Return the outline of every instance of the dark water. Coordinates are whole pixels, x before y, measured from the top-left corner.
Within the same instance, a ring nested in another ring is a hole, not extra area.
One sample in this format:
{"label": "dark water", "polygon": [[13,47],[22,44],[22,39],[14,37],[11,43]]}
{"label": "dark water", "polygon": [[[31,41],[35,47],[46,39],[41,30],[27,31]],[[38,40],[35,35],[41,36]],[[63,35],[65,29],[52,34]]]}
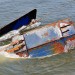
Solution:
{"label": "dark water", "polygon": [[[53,22],[61,19],[68,18],[68,17],[72,19],[74,22],[75,20],[75,0],[0,0],[0,25],[1,27],[7,24],[17,18],[21,16],[27,12],[35,8],[38,10],[37,14],[37,18],[42,18],[42,24],[45,24]],[[75,49],[71,51],[71,52],[58,55],[50,57],[40,58],[29,59],[17,58],[18,59],[7,58],[3,56],[0,55],[0,75],[75,75]]]}

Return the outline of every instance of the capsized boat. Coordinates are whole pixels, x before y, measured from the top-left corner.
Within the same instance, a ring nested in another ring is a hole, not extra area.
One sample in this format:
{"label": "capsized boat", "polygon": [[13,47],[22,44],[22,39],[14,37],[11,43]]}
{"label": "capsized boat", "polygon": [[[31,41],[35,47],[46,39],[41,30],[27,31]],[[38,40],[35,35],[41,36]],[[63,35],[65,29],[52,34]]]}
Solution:
{"label": "capsized boat", "polygon": [[18,46],[16,46],[13,48],[6,50],[6,52],[10,53],[14,53],[13,52],[21,57],[30,57],[28,56],[34,57],[38,57],[50,55],[61,54],[59,53],[67,52],[71,49],[74,49],[75,47],[75,30],[74,23],[69,19],[63,19],[65,20],[60,20],[56,22],[52,23],[36,28],[32,30],[30,30],[26,32],[23,34],[24,40],[25,41],[21,42]]}

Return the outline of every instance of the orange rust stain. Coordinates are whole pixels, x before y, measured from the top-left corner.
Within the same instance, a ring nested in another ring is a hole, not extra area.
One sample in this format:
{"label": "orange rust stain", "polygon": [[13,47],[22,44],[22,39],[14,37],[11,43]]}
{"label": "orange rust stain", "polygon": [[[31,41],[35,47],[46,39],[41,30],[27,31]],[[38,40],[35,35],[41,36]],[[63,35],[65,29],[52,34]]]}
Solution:
{"label": "orange rust stain", "polygon": [[74,36],[70,38],[66,41],[71,40],[69,41],[75,40],[75,36]]}
{"label": "orange rust stain", "polygon": [[[66,18],[66,19],[55,21],[57,22],[50,23],[46,25],[47,27],[50,26],[56,26],[56,24],[59,28],[61,26],[58,24],[62,23],[66,23],[72,25],[74,23],[69,19],[71,18]],[[67,21],[69,22],[66,22]]]}
{"label": "orange rust stain", "polygon": [[25,56],[22,54],[24,53],[16,53],[16,55],[19,55],[21,57]]}
{"label": "orange rust stain", "polygon": [[13,52],[20,49],[22,46],[21,45],[14,48],[8,50],[5,52],[9,52],[7,53]]}
{"label": "orange rust stain", "polygon": [[18,55],[21,57],[28,57],[29,56],[28,52],[19,52],[15,54]]}
{"label": "orange rust stain", "polygon": [[64,49],[64,47],[61,43],[57,42],[56,41],[53,45],[53,49],[55,53],[63,53]]}

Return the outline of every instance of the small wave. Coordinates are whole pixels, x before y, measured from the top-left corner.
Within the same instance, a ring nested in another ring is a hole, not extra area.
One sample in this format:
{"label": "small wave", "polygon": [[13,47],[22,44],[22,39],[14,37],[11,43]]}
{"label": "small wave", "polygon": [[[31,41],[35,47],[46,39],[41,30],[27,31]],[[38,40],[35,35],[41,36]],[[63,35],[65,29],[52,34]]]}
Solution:
{"label": "small wave", "polygon": [[19,56],[13,53],[11,54],[12,53],[8,53],[4,51],[2,51],[1,53],[0,51],[0,55],[2,55],[9,58],[22,58],[24,57],[19,57]]}
{"label": "small wave", "polygon": [[1,3],[9,2],[11,0],[0,0],[0,4]]}
{"label": "small wave", "polygon": [[13,53],[8,53],[4,51],[2,51],[1,50],[0,55],[4,56],[8,58],[25,58],[23,59],[31,58],[31,56],[27,57],[21,57]]}
{"label": "small wave", "polygon": [[48,55],[45,56],[37,57],[31,57],[31,56],[30,54],[30,59],[44,59],[45,58],[54,56],[60,54],[58,53],[54,54]]}

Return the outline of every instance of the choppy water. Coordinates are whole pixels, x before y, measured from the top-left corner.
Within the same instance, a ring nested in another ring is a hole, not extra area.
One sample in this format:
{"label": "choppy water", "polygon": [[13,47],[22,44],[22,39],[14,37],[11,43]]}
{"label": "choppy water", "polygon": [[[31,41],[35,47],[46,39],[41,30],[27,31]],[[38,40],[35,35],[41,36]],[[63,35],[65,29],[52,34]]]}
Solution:
{"label": "choppy water", "polygon": [[[74,21],[75,21],[75,0],[0,0],[0,24],[1,28],[2,26],[7,24],[17,18],[21,16],[27,12],[35,8],[38,10],[37,17],[38,18],[42,18],[42,24],[45,24],[50,23],[56,21],[60,19],[63,19],[69,17]],[[21,58],[16,58],[16,59],[4,57],[5,56],[0,55],[0,75],[75,75],[75,50],[72,51],[66,54],[65,53],[63,54],[58,55],[50,57],[40,58],[30,59],[32,58],[27,59]]]}

